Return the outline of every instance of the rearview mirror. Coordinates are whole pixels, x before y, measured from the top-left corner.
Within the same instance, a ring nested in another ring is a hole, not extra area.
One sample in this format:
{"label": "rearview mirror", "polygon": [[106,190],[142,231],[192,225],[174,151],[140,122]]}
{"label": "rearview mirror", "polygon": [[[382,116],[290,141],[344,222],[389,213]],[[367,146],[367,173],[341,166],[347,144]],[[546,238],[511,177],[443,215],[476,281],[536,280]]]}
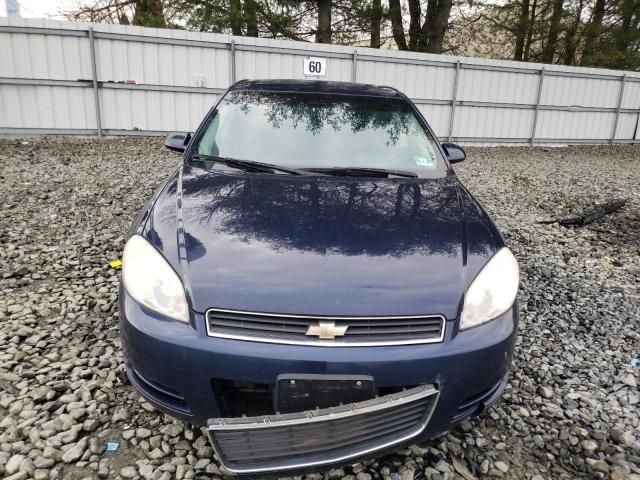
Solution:
{"label": "rearview mirror", "polygon": [[442,146],[447,156],[448,161],[452,164],[457,163],[462,161],[466,159],[466,154],[464,150],[459,146],[455,144],[451,143],[442,143]]}
{"label": "rearview mirror", "polygon": [[185,132],[173,132],[168,134],[165,140],[165,147],[173,151],[184,152],[191,138],[191,133]]}

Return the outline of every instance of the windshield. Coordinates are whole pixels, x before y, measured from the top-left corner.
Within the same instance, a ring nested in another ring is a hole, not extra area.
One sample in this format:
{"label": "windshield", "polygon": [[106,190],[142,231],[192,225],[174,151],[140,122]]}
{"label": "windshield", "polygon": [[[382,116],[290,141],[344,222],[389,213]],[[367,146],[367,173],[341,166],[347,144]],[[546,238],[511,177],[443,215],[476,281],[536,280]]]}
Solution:
{"label": "windshield", "polygon": [[193,152],[204,155],[254,161],[302,169],[345,168],[372,168],[411,171],[422,177],[436,178],[446,175],[446,166],[431,136],[422,126],[408,103],[403,100],[378,97],[302,94],[247,91],[230,93],[219,105],[195,143]]}

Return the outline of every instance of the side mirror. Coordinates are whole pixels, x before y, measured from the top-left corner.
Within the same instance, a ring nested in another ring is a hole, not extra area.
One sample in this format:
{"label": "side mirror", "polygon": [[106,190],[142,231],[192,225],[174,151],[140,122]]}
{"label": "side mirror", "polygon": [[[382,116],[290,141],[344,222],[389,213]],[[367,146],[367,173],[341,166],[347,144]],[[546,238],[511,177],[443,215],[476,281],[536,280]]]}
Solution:
{"label": "side mirror", "polygon": [[448,161],[452,164],[457,163],[462,161],[466,159],[466,154],[464,150],[459,146],[455,144],[451,143],[442,143],[442,146],[447,156]]}
{"label": "side mirror", "polygon": [[185,151],[188,144],[191,139],[191,133],[185,132],[173,132],[168,134],[165,140],[165,147],[173,151],[181,152]]}

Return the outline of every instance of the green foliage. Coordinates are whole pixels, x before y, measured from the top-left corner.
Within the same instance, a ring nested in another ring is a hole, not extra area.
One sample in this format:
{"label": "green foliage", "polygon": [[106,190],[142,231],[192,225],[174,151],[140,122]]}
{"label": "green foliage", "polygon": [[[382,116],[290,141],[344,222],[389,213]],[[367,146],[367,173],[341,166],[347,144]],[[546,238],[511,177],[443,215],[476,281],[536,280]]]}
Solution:
{"label": "green foliage", "polygon": [[167,26],[163,12],[162,4],[161,0],[138,0],[136,3],[132,24],[142,26],[160,28],[164,28]]}

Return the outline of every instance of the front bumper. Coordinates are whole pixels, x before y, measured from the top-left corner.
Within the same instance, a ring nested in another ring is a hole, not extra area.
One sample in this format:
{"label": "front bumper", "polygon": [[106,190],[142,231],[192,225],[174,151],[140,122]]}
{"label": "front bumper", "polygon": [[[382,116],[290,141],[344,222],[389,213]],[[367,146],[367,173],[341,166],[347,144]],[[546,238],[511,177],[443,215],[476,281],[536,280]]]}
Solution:
{"label": "front bumper", "polygon": [[224,417],[219,391],[214,387],[219,380],[274,385],[279,374],[293,374],[370,375],[379,389],[410,388],[420,385],[434,385],[439,397],[428,422],[412,441],[433,436],[448,429],[468,416],[479,412],[498,398],[505,386],[514,346],[518,320],[516,306],[495,321],[458,333],[455,321],[447,321],[444,342],[437,344],[396,346],[332,348],[309,346],[280,345],[207,337],[204,315],[192,312],[191,325],[164,318],[140,306],[121,288],[120,309],[125,365],[130,379],[147,400],[162,410],[187,422],[204,426],[210,419]]}

